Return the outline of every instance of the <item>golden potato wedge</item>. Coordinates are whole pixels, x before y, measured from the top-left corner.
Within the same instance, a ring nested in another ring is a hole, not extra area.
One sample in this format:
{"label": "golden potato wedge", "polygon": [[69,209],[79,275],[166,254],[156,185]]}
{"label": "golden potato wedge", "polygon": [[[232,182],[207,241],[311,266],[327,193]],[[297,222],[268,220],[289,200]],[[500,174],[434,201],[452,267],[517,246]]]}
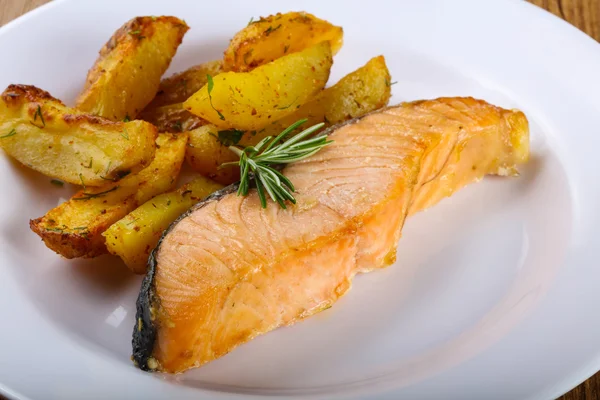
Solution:
{"label": "golden potato wedge", "polygon": [[336,54],[343,44],[343,28],[335,26],[308,13],[302,12],[290,12],[283,14],[279,13],[250,23],[233,37],[229,46],[224,53],[223,67],[225,71],[246,72],[291,53],[301,51],[324,41],[330,41],[332,53]]}
{"label": "golden potato wedge", "polygon": [[276,136],[289,126],[299,120],[305,118],[309,120],[302,126],[307,127],[322,122],[329,126],[363,115],[386,105],[390,97],[391,80],[383,55],[372,59],[364,66],[344,77],[333,86],[324,90],[313,99],[296,109],[293,114],[275,122],[258,131],[245,132],[230,130],[220,130],[213,125],[207,125],[189,132],[190,138],[186,154],[186,160],[194,170],[223,184],[229,184],[239,180],[239,168],[230,166],[219,170],[221,164],[239,159],[224,144],[239,144],[243,146],[255,145],[266,136]]}
{"label": "golden potato wedge", "polygon": [[163,79],[160,83],[159,89],[151,103],[146,106],[145,110],[172,104],[183,102],[200,89],[207,83],[207,75],[214,76],[222,72],[222,60],[215,60],[191,67],[184,71],[173,75],[171,77]]}
{"label": "golden potato wedge", "polygon": [[226,72],[215,76],[201,89],[189,98],[184,104],[184,108],[196,115],[209,121],[220,128],[233,128],[245,130],[257,130],[265,126],[270,122],[284,117],[318,93],[324,86],[328,79],[332,61],[331,51],[329,42],[324,42],[300,52],[291,54],[259,67],[249,72]]}
{"label": "golden potato wedge", "polygon": [[203,177],[198,177],[175,191],[163,194],[155,197],[140,206],[123,218],[112,225],[102,234],[105,238],[108,251],[112,254],[119,256],[134,273],[145,274],[149,255],[163,233],[174,220],[196,203],[224,186]]}
{"label": "golden potato wedge", "polygon": [[189,132],[189,140],[186,152],[186,160],[193,169],[201,174],[222,184],[229,184],[239,180],[239,168],[232,166],[221,168],[218,167],[225,162],[235,161],[239,158],[225,146],[222,143],[219,139],[219,132],[218,128],[211,124],[209,124],[190,131]]}
{"label": "golden potato wedge", "polygon": [[19,85],[10,85],[0,97],[0,148],[23,164],[46,175],[74,184],[90,186],[103,186],[109,181],[115,181],[132,172],[137,172],[149,165],[154,156],[157,132],[155,127],[144,121],[114,122],[94,115],[82,113],[67,107],[48,93],[33,86]]}
{"label": "golden potato wedge", "polygon": [[184,109],[182,103],[176,103],[174,104],[166,105],[149,109],[145,109],[139,114],[137,118],[148,122],[156,126],[159,132],[172,132],[174,133],[191,130],[208,123],[207,121],[190,113],[188,110]]}
{"label": "golden potato wedge", "polygon": [[164,16],[160,17],[136,17],[119,28],[100,51],[98,59],[88,74],[84,88],[77,100],[76,107],[83,111],[88,112],[117,121],[127,118],[133,119],[154,97],[158,89],[161,77],[167,69],[188,27],[183,20],[173,17]]}
{"label": "golden potato wedge", "polygon": [[326,127],[340,123],[350,119],[358,117],[387,105],[391,94],[391,77],[383,56],[377,56],[368,61],[364,66],[345,76],[333,86],[326,89],[321,92],[311,100],[300,107],[291,114],[267,126],[262,130],[245,134],[239,142],[243,145],[251,145],[256,144],[266,136],[275,136],[292,124],[301,119],[309,120],[302,126],[307,127],[324,121]]}
{"label": "golden potato wedge", "polygon": [[86,188],[74,195],[71,199],[51,210],[43,217],[30,221],[30,228],[42,238],[47,247],[67,258],[85,257],[90,258],[106,253],[105,241],[102,234],[108,227],[151,198],[172,189],[181,168],[188,136],[184,134],[160,134],[157,139],[157,148],[155,158],[148,167],[136,174],[132,174],[118,181],[99,188]]}

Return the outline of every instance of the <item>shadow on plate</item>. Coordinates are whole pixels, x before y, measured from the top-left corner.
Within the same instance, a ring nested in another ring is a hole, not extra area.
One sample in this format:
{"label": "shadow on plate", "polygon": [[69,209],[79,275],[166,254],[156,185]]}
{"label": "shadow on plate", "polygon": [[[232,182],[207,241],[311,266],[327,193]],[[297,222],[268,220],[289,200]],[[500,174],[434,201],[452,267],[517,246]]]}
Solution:
{"label": "shadow on plate", "polygon": [[112,354],[121,361],[129,363],[131,333],[135,318],[135,304],[142,277],[132,274],[118,257],[106,255],[90,260],[81,259],[73,260],[66,260],[54,255],[44,258],[48,264],[40,266],[27,287],[32,301],[48,320],[68,335],[75,337],[77,341],[87,347],[91,345],[98,350]]}

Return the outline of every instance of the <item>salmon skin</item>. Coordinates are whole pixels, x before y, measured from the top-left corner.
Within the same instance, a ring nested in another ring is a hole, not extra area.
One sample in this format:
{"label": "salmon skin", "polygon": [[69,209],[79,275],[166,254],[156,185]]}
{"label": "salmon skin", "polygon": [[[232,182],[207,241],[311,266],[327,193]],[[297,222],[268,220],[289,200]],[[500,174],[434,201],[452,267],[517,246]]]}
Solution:
{"label": "salmon skin", "polygon": [[329,129],[323,133],[329,135],[333,143],[307,159],[288,165],[283,172],[295,185],[297,203],[284,210],[271,201],[264,210],[254,189],[245,197],[236,196],[237,184],[218,191],[193,207],[170,226],[149,258],[148,269],[137,302],[136,323],[133,334],[133,360],[140,369],[177,373],[196,367],[222,356],[244,342],[281,326],[289,325],[329,307],[350,288],[352,277],[357,273],[384,267],[395,261],[395,249],[406,217],[435,204],[460,188],[489,174],[516,176],[517,165],[527,162],[529,155],[529,131],[526,116],[518,110],[505,110],[472,98],[441,98],[392,106]]}

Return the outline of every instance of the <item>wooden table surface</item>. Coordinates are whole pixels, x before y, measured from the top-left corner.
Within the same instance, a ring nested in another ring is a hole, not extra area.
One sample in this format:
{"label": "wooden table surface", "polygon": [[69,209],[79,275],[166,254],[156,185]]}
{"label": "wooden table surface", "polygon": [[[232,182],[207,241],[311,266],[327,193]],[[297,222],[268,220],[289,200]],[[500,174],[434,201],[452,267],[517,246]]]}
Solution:
{"label": "wooden table surface", "polygon": [[[600,41],[600,0],[529,0],[530,2],[547,10],[569,22],[588,34],[596,40]],[[0,0],[0,27],[6,23],[24,13],[50,1],[51,0]],[[560,400],[600,400],[600,372],[595,375],[565,395],[560,398]]]}

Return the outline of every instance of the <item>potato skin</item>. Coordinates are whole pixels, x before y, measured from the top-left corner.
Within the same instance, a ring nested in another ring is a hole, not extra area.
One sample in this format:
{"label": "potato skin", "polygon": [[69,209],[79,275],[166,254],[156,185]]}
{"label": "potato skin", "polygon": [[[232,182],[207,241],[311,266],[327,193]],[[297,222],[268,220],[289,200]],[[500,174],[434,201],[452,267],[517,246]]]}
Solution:
{"label": "potato skin", "polygon": [[23,164],[46,175],[74,184],[90,186],[102,186],[132,172],[137,172],[149,165],[154,156],[157,132],[155,127],[143,121],[117,122],[68,108],[48,93],[33,86],[19,85],[11,85],[0,95],[0,147],[10,155]]}
{"label": "potato skin", "polygon": [[182,103],[174,103],[176,104],[165,105],[149,109],[147,108],[140,113],[137,118],[148,122],[152,124],[157,128],[159,132],[170,132],[174,133],[192,130],[200,126],[207,124],[208,122],[199,117],[192,114],[184,108]]}
{"label": "potato skin", "polygon": [[246,72],[291,53],[301,51],[324,41],[330,41],[332,54],[336,54],[343,44],[343,29],[328,22],[320,19],[311,14],[303,12],[291,12],[283,14],[279,13],[252,22],[234,36],[224,54],[223,68],[225,71]]}
{"label": "potato skin", "polygon": [[154,97],[158,89],[161,77],[167,69],[188,28],[184,21],[174,17],[163,16],[159,17],[137,17],[129,21],[119,28],[100,51],[98,59],[88,73],[85,85],[76,102],[76,107],[83,111],[121,122],[126,117],[133,119]]}
{"label": "potato skin", "polygon": [[[328,127],[365,114],[385,106],[389,100],[391,92],[391,78],[383,56],[379,56],[372,59],[362,67],[344,77],[332,87],[326,89],[286,117],[273,123],[258,131],[245,132],[239,141],[239,145],[244,146],[255,145],[266,136],[276,136],[289,126],[299,120],[304,118],[308,120],[302,127],[307,127],[322,122]],[[186,153],[186,161],[196,171],[222,184],[229,184],[239,180],[239,168],[234,167],[218,168],[221,164],[239,159],[230,150],[218,140],[219,129],[212,125],[206,125],[200,128],[190,131],[190,139]]]}
{"label": "potato skin", "polygon": [[152,123],[161,132],[171,132],[175,133],[194,129],[207,123],[205,120],[191,113],[187,110],[183,108],[183,102],[200,89],[207,83],[207,75],[213,76],[219,74],[222,69],[222,60],[216,60],[194,66],[161,81],[159,89],[151,103],[146,106],[136,118]]}
{"label": "potato skin", "polygon": [[183,161],[188,134],[159,134],[157,141],[156,157],[148,167],[136,174],[132,174],[119,181],[97,188],[87,188],[75,194],[71,199],[51,210],[42,217],[30,221],[30,228],[39,235],[48,247],[66,258],[84,257],[89,258],[106,253],[105,238],[101,235],[108,227],[151,198],[172,189],[180,170]]}
{"label": "potato skin", "polygon": [[198,177],[175,191],[156,196],[140,206],[126,216],[109,227],[103,234],[106,239],[106,245],[109,252],[120,257],[135,274],[145,274],[149,255],[163,233],[173,221],[192,206],[223,186],[204,177]]}
{"label": "potato skin", "polygon": [[200,89],[207,83],[207,74],[213,76],[222,72],[222,60],[215,60],[190,67],[186,70],[175,74],[167,78],[163,79],[160,83],[159,89],[151,103],[147,105],[144,111],[154,108],[183,102]]}
{"label": "potato skin", "polygon": [[325,85],[329,77],[330,69],[333,61],[329,42],[323,42],[300,52],[290,54],[248,72],[225,72],[213,77],[214,84],[209,98],[208,84],[193,95],[183,104],[185,109],[221,128],[234,128],[244,130],[253,130],[260,129],[271,122],[290,114],[299,106],[317,94]]}

